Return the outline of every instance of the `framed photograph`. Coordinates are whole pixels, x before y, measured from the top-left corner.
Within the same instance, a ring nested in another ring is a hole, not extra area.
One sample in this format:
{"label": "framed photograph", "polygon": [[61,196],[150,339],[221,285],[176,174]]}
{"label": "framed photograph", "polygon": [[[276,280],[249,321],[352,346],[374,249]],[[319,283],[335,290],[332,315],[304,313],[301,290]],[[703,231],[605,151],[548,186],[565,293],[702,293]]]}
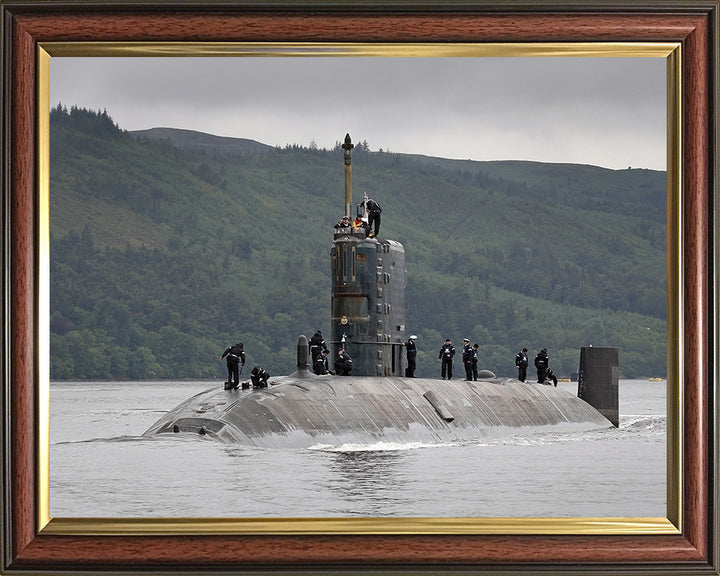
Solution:
{"label": "framed photograph", "polygon": [[[582,2],[488,3],[438,2],[399,4],[391,2],[174,2],[16,1],[2,1],[3,284],[4,297],[2,471],[2,570],[12,574],[69,572],[256,573],[505,573],[509,574],[556,573],[718,573],[717,446],[717,273],[716,252],[718,20],[718,1],[668,1],[658,5]],[[667,61],[667,422],[667,515],[663,518],[216,518],[51,518],[49,503],[49,108],[49,69],[53,57],[104,57],[324,55],[339,57],[590,57],[649,56]]]}

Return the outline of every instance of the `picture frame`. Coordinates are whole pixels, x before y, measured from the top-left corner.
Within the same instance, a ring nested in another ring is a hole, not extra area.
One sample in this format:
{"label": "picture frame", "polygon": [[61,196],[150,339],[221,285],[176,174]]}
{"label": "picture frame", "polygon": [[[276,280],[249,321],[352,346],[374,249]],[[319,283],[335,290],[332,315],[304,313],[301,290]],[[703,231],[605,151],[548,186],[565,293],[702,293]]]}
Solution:
{"label": "picture frame", "polygon": [[[464,2],[187,2],[13,1],[2,1],[2,95],[3,283],[2,570],[12,574],[65,572],[264,573],[528,573],[718,573],[717,502],[717,261],[717,152],[718,1],[689,0],[652,3],[539,2],[531,5],[509,2],[468,3]],[[47,500],[48,336],[42,319],[47,317],[47,198],[48,150],[47,99],[47,66],[50,56],[125,51],[146,55],[205,51],[234,55],[238,45],[290,46],[311,52],[313,46],[349,45],[389,49],[471,45],[512,45],[535,56],[559,47],[581,57],[590,45],[611,55],[629,47],[655,52],[660,44],[668,54],[668,199],[668,267],[670,279],[668,290],[668,423],[668,519],[486,519],[482,521],[443,519],[332,520],[292,519],[252,520],[113,520],[48,518]]]}

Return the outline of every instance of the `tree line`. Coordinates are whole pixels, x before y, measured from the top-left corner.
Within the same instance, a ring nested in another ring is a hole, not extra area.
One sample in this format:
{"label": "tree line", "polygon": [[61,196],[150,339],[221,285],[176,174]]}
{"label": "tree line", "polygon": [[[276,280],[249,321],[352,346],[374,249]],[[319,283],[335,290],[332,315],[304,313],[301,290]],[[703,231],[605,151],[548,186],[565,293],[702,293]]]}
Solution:
{"label": "tree line", "polygon": [[[223,378],[225,369],[218,355],[234,341],[245,341],[249,362],[263,366],[272,374],[287,374],[294,369],[297,337],[321,329],[330,334],[330,256],[332,226],[342,213],[344,200],[342,150],[292,146],[259,154],[215,155],[131,135],[116,125],[106,113],[59,106],[51,111],[50,223],[51,379]],[[643,170],[614,171],[583,166],[457,161],[373,151],[363,139],[353,157],[353,183],[356,197],[365,190],[383,205],[382,236],[402,242],[407,253],[406,334],[418,334],[418,377],[436,377],[438,349],[447,336],[458,342],[465,336],[480,345],[480,365],[502,375],[515,375],[514,355],[521,347],[549,349],[552,369],[563,377],[577,370],[581,345],[618,345],[623,377],[665,376],[665,173]]]}

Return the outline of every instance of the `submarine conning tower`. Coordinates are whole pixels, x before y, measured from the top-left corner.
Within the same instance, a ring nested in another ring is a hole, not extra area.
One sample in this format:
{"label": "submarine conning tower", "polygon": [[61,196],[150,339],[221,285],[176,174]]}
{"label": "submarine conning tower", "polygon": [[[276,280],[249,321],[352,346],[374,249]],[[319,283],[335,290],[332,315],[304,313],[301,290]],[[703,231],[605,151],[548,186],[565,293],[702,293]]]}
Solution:
{"label": "submarine conning tower", "polygon": [[[401,376],[404,372],[405,300],[404,296],[406,281],[405,254],[403,245],[393,240],[366,237],[365,230],[348,227],[334,228],[334,239],[331,254],[332,295],[331,300],[331,350],[333,363],[340,347],[344,347],[353,360],[352,374],[359,376]],[[343,143],[345,172],[345,215],[352,217],[349,213],[352,202],[352,143],[348,133]],[[358,205],[358,215],[364,215],[364,204],[362,210]]]}

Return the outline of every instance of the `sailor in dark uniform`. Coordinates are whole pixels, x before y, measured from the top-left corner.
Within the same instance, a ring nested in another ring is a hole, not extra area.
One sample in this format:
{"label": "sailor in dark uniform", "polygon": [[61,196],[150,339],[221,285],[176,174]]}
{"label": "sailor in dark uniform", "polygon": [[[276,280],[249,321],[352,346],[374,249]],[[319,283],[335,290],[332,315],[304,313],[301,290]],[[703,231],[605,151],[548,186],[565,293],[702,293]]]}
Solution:
{"label": "sailor in dark uniform", "polygon": [[336,374],[342,376],[350,376],[352,371],[352,359],[348,353],[346,352],[344,348],[340,348],[337,356],[335,360],[334,366]]}
{"label": "sailor in dark uniform", "polygon": [[442,363],[441,368],[441,376],[444,381],[446,374],[448,380],[452,379],[452,370],[453,358],[455,354],[455,349],[450,339],[446,339],[440,350],[439,359]]}
{"label": "sailor in dark uniform", "polygon": [[527,348],[523,348],[515,357],[515,364],[518,370],[518,381],[525,382],[526,378],[526,374],[529,361],[527,354]]}
{"label": "sailor in dark uniform", "polygon": [[549,366],[549,358],[547,354],[547,351],[544,347],[537,355],[534,361],[535,366],[537,370],[537,383],[544,383],[546,375],[546,372]]}
{"label": "sailor in dark uniform", "polygon": [[382,210],[379,204],[372,199],[366,198],[361,204],[365,209],[368,215],[368,225],[369,237],[374,237],[378,236],[380,227]]}
{"label": "sailor in dark uniform", "polygon": [[239,368],[240,362],[244,368],[246,358],[243,346],[243,343],[236,343],[225,350],[219,359],[227,358],[228,379],[226,383],[226,389],[234,388],[237,389],[239,385]]}
{"label": "sailor in dark uniform", "polygon": [[317,375],[322,375],[329,374],[327,357],[329,353],[328,349],[324,349],[313,362],[313,372]]}
{"label": "sailor in dark uniform", "polygon": [[468,338],[463,338],[463,362],[465,370],[466,376],[466,381],[472,381],[472,348],[470,342]]}
{"label": "sailor in dark uniform", "polygon": [[309,342],[310,351],[313,364],[314,365],[315,360],[320,356],[323,351],[328,351],[327,347],[320,330],[317,330],[311,338]]}
{"label": "sailor in dark uniform", "polygon": [[412,334],[406,344],[407,365],[406,372],[406,377],[414,378],[415,376],[417,350],[416,343],[417,336]]}
{"label": "sailor in dark uniform", "polygon": [[552,369],[548,368],[545,375],[546,380],[552,381],[555,388],[556,386],[557,388],[557,378]]}
{"label": "sailor in dark uniform", "polygon": [[343,216],[343,218],[336,223],[334,227],[336,229],[342,229],[351,227],[351,223],[349,217],[350,216]]}
{"label": "sailor in dark uniform", "polygon": [[268,387],[268,380],[271,375],[260,366],[255,366],[251,372],[251,379],[253,388],[264,388]]}
{"label": "sailor in dark uniform", "polygon": [[478,364],[479,356],[478,352],[479,344],[475,343],[472,348],[471,356],[472,360],[472,371],[473,381],[478,381]]}

